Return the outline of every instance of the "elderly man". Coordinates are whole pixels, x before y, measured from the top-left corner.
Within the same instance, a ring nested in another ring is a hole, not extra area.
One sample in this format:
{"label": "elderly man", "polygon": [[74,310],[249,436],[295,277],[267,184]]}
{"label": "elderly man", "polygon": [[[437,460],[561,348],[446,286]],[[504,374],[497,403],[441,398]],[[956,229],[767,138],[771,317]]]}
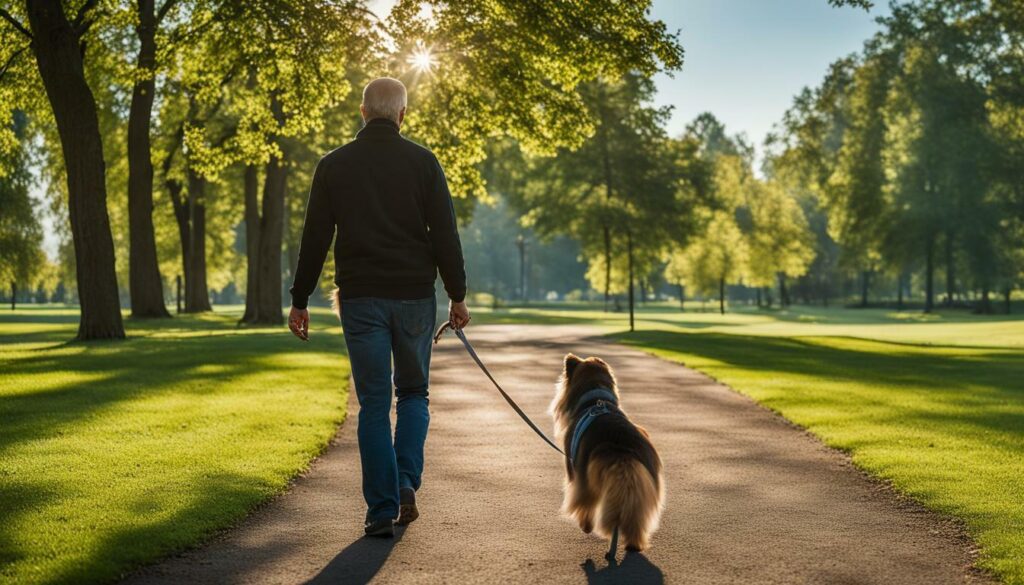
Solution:
{"label": "elderly man", "polygon": [[[439,272],[449,299],[449,320],[455,328],[464,327],[471,319],[465,303],[466,281],[463,256],[452,201],[442,169],[434,155],[428,150],[399,134],[406,113],[407,95],[405,86],[394,78],[378,78],[366,85],[360,110],[365,124],[354,140],[321,158],[312,180],[295,277],[291,290],[292,302],[288,326],[299,339],[308,340],[307,300],[316,286],[335,231],[336,295],[360,408],[358,427],[363,493],[367,506],[365,533],[370,536],[393,536],[395,523],[406,524],[419,517],[414,496],[421,483],[424,444],[429,423],[428,396],[431,337],[435,322],[434,280]],[[390,422],[392,379],[397,400],[397,421],[393,439]]]}

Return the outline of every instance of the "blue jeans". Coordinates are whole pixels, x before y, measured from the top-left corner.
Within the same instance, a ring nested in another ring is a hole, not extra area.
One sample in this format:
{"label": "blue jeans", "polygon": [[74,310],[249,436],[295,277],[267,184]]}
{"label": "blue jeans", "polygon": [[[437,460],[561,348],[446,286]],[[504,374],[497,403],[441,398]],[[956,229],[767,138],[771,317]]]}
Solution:
{"label": "blue jeans", "polygon": [[[342,300],[342,323],[360,408],[357,433],[361,460],[363,493],[367,506],[367,521],[398,517],[399,488],[419,489],[423,465],[423,450],[429,423],[428,392],[432,334],[435,322],[436,300],[431,297],[417,300],[398,300],[378,298],[357,298]],[[393,387],[397,400],[397,421],[393,439],[390,422],[391,397]],[[392,379],[392,358],[395,366]]]}

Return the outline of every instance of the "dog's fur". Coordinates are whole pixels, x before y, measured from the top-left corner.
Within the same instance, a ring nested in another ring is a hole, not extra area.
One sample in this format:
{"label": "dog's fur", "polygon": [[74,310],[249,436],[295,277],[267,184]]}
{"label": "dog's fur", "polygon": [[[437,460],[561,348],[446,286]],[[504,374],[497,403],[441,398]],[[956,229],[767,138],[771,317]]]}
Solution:
{"label": "dog's fur", "polygon": [[[627,550],[644,550],[659,523],[664,495],[661,460],[646,431],[623,416],[608,414],[596,419],[582,436],[574,462],[566,461],[565,494],[562,511],[577,522],[585,533],[596,532],[599,536],[610,538],[615,528],[619,529]],[[564,366],[550,410],[555,422],[555,433],[568,455],[579,414],[575,412],[578,400],[588,391],[598,387],[606,388],[620,396],[611,367],[600,358],[592,357],[582,359],[570,353],[565,357]]]}
{"label": "dog's fur", "polygon": [[341,306],[340,289],[336,287],[331,294],[331,307],[332,311],[336,314],[340,321],[341,318]]}

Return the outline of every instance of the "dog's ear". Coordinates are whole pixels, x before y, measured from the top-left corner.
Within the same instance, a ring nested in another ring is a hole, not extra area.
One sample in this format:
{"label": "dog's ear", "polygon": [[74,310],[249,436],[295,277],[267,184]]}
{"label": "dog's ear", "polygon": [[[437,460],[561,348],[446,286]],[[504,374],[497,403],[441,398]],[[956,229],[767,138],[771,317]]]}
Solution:
{"label": "dog's ear", "polygon": [[581,359],[572,353],[568,353],[564,359],[564,368],[566,379],[570,379],[572,376],[574,371],[578,365],[582,363]]}

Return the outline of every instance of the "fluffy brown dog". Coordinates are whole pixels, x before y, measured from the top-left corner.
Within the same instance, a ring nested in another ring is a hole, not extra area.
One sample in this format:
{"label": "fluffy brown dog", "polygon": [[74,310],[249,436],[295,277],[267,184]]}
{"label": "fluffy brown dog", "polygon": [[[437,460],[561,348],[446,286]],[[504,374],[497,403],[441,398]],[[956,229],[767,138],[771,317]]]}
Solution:
{"label": "fluffy brown dog", "polygon": [[[613,539],[609,558],[614,558],[616,529],[620,532],[627,550],[641,551],[648,546],[650,537],[656,529],[661,515],[664,483],[661,473],[661,460],[644,429],[633,424],[617,405],[619,394],[611,367],[601,359],[594,357],[582,359],[570,353],[565,357],[564,368],[551,409],[555,424],[555,432],[567,455],[565,493],[563,512],[575,520],[585,533],[595,532],[602,537]],[[580,420],[591,417],[580,433]]]}

